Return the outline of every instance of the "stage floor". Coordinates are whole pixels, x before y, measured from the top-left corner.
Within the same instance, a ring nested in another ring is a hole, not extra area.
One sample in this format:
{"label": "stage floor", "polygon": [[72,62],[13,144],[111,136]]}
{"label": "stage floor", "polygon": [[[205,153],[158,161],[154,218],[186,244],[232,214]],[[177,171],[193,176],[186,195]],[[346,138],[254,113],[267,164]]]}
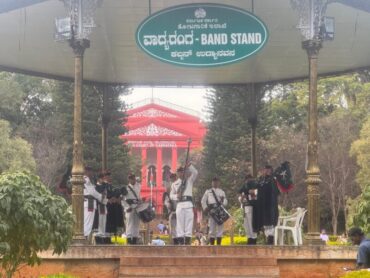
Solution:
{"label": "stage floor", "polygon": [[[184,269],[195,269],[193,272],[188,272],[184,277],[278,277],[289,278],[308,277],[312,278],[317,277],[339,277],[344,273],[343,266],[354,266],[357,251],[356,247],[303,246],[298,247],[290,246],[167,246],[127,246],[102,245],[98,246],[71,246],[66,254],[59,256],[54,255],[50,252],[44,252],[40,254],[43,259],[42,265],[35,267],[23,267],[17,277],[38,277],[45,274],[66,273],[75,275],[81,278],[124,277],[180,277],[176,274],[176,269],[182,269],[182,274],[184,267],[180,262],[188,260],[188,264],[195,263],[194,267],[189,265]],[[222,264],[222,276],[210,275],[209,271],[197,276],[191,274],[201,265],[200,261],[204,261],[205,270],[212,266],[208,264]],[[256,275],[240,275],[240,270],[233,273],[232,268],[237,270],[242,266],[249,270],[256,268]],[[266,269],[271,268],[273,275],[262,276],[258,275],[261,267]],[[136,275],[128,275],[128,267],[142,271]],[[227,260],[234,263],[229,267],[231,271],[227,271]],[[133,262],[134,258],[139,265],[134,267]],[[145,269],[147,275],[144,275],[140,266]],[[163,259],[168,263],[163,265]],[[238,266],[237,260],[241,260]],[[164,270],[167,275],[163,275]],[[276,268],[273,272],[272,268]]]}

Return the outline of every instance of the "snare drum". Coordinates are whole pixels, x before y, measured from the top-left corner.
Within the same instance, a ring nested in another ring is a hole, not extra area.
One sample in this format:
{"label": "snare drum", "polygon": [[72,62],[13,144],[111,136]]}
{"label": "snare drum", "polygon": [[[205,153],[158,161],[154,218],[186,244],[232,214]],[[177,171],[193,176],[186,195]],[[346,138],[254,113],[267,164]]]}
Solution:
{"label": "snare drum", "polygon": [[155,212],[152,206],[147,202],[146,202],[139,204],[136,208],[137,214],[138,212],[139,217],[142,222],[147,223],[151,221],[155,218]]}
{"label": "snare drum", "polygon": [[222,206],[217,206],[210,209],[209,214],[214,220],[218,225],[221,225],[229,219],[230,217],[228,213],[224,207]]}

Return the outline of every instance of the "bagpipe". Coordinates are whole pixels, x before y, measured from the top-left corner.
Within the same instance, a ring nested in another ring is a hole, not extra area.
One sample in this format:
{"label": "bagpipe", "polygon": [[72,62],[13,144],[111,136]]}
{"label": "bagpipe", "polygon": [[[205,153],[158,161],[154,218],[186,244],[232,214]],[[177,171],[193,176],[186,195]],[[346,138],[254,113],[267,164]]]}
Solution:
{"label": "bagpipe", "polygon": [[284,161],[279,167],[275,169],[274,174],[273,172],[274,179],[279,190],[284,193],[290,192],[294,187],[290,168],[290,164],[288,161]]}

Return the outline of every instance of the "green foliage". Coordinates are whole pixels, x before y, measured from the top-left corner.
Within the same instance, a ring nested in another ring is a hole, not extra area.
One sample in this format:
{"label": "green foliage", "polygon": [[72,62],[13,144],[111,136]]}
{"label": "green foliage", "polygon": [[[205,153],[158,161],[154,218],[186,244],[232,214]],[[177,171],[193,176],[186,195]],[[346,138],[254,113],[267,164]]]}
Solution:
{"label": "green foliage", "polygon": [[233,217],[235,222],[234,223],[234,234],[238,234],[241,232],[239,231],[244,231],[243,235],[244,233],[245,235],[244,224],[244,212],[242,208],[238,207],[234,208],[231,208],[229,211],[230,213]]}
{"label": "green foliage", "polygon": [[33,265],[41,262],[36,253],[51,248],[55,254],[60,254],[66,251],[69,244],[71,242],[73,230],[73,217],[70,209],[64,199],[58,196],[53,195],[41,182],[37,176],[24,172],[17,172],[13,173],[5,173],[0,176],[0,224],[0,238],[3,248],[0,248],[1,262],[2,268],[6,271],[8,278],[12,275],[20,264],[24,264]]}
{"label": "green foliage", "polygon": [[[137,171],[139,168],[134,158],[129,157],[127,146],[124,146],[122,141],[119,136],[125,132],[124,124],[126,116],[124,112],[124,103],[120,100],[120,96],[129,90],[125,87],[109,87],[106,91],[98,87],[85,85],[83,91],[82,117],[84,152],[84,163],[98,170],[101,169],[101,146],[102,118],[106,117],[110,119],[108,127],[108,167],[112,172],[113,182],[121,184],[126,182],[126,177],[130,171]],[[70,167],[72,163],[72,143],[73,103],[73,88],[72,83],[60,82],[56,83],[51,94],[55,110],[55,115],[57,123],[60,128],[59,133],[63,141],[68,143],[69,147],[67,151],[67,160],[66,164]],[[103,93],[109,93],[108,102],[108,115],[103,115]]]}
{"label": "green foliage", "polygon": [[[250,125],[248,121],[248,106],[250,102],[250,94],[248,86],[217,86],[214,90],[208,94],[210,121],[208,125],[208,131],[205,139],[204,156],[203,164],[204,166],[204,181],[198,181],[202,186],[209,187],[211,178],[215,176],[220,177],[222,186],[229,200],[231,206],[236,204],[237,200],[236,193],[243,183],[244,177],[250,165]],[[202,193],[207,188],[202,188]]]}
{"label": "green foliage", "polygon": [[353,271],[349,272],[342,276],[340,277],[343,278],[370,278],[370,271],[366,270],[360,270],[358,271]]}
{"label": "green foliage", "polygon": [[35,171],[35,162],[32,155],[32,146],[24,140],[18,137],[11,136],[11,131],[9,123],[5,121],[0,119],[0,173],[7,171],[13,171],[25,169],[26,170]]}
{"label": "green foliage", "polygon": [[359,139],[352,143],[351,153],[356,157],[357,163],[360,168],[357,175],[357,181],[361,188],[361,192],[360,196],[353,201],[351,210],[352,214],[351,221],[350,225],[361,227],[365,233],[370,233],[370,217],[369,219],[370,211],[370,116],[362,127]]}

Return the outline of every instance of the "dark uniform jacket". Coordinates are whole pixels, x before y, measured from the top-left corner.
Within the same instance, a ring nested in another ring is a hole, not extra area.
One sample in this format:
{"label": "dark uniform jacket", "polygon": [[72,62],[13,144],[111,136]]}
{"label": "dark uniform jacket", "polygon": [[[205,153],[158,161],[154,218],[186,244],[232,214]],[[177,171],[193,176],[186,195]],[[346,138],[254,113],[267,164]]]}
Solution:
{"label": "dark uniform jacket", "polygon": [[257,216],[257,222],[256,224],[259,231],[263,226],[276,226],[278,221],[279,214],[278,205],[278,199],[279,191],[273,178],[273,176],[267,176],[261,177],[258,181],[258,197],[256,206]]}

